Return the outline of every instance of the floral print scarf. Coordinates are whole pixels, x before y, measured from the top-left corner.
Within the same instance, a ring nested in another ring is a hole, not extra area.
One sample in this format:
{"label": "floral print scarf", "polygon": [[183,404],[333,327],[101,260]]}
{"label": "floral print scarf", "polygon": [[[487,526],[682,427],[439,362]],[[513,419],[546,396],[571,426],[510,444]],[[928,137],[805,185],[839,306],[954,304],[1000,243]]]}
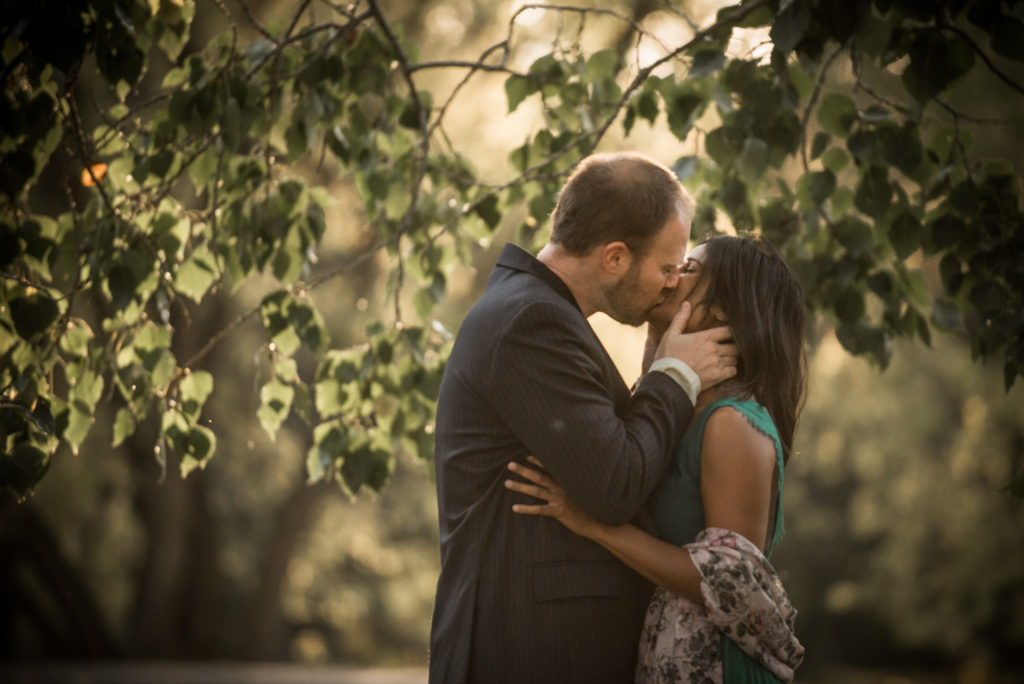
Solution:
{"label": "floral print scarf", "polygon": [[702,577],[701,590],[705,605],[701,606],[659,587],[649,604],[641,639],[636,681],[643,684],[675,682],[723,684],[722,633],[730,638],[749,656],[783,682],[792,681],[795,670],[803,660],[804,649],[793,632],[796,612],[773,568],[761,551],[745,537],[728,530],[713,527],[703,530],[695,542],[685,545]]}

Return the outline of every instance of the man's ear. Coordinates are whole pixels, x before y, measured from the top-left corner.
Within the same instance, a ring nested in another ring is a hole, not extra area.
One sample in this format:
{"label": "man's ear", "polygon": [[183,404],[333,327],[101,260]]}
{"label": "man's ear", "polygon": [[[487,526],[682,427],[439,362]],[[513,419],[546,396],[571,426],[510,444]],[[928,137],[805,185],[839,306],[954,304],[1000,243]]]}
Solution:
{"label": "man's ear", "polygon": [[622,275],[628,271],[632,261],[633,257],[632,253],[628,246],[622,241],[616,241],[605,244],[601,249],[601,263],[602,269],[610,275]]}

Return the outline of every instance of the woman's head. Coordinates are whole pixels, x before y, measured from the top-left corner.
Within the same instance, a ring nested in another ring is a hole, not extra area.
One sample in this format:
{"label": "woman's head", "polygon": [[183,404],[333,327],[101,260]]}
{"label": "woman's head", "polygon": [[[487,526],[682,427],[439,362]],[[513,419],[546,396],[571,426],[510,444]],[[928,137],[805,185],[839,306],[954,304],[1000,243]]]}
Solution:
{"label": "woman's head", "polygon": [[682,269],[675,296],[656,312],[660,318],[671,317],[684,300],[691,302],[692,312],[686,331],[692,332],[720,325],[729,325],[739,352],[737,375],[732,385],[737,394],[753,396],[768,409],[779,430],[786,456],[791,452],[793,435],[804,396],[806,368],[804,345],[805,306],[802,286],[775,248],[761,236],[746,234],[738,237],[717,236],[706,239],[691,251]]}

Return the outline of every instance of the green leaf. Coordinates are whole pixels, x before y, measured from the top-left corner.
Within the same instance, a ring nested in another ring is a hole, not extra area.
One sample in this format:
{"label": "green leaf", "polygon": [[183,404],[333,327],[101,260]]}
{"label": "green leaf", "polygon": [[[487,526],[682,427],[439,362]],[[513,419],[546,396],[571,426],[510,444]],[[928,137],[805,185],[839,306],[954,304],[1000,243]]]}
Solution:
{"label": "green leaf", "polygon": [[323,417],[330,418],[342,413],[349,398],[345,384],[334,378],[327,378],[317,382],[315,386],[315,405],[318,413]]}
{"label": "green leaf", "polygon": [[218,277],[218,271],[214,255],[205,244],[196,248],[185,262],[179,267],[175,276],[175,285],[177,290],[199,304]]}
{"label": "green leaf", "polygon": [[273,379],[262,387],[260,393],[261,404],[256,413],[261,425],[271,439],[275,439],[277,432],[290,413],[295,393],[292,386]]}
{"label": "green leaf", "polygon": [[181,474],[186,476],[197,467],[202,468],[213,454],[216,447],[216,437],[211,430],[203,426],[190,425],[185,416],[176,410],[171,409],[164,412],[161,421],[161,432],[168,447],[169,452],[178,458]]}
{"label": "green leaf", "polygon": [[711,74],[721,69],[726,64],[726,57],[721,51],[717,50],[701,49],[694,54],[688,76],[691,78],[700,78]]}
{"label": "green leaf", "polygon": [[513,75],[506,79],[504,86],[508,103],[508,113],[514,112],[525,98],[538,90],[536,80],[517,75]]}
{"label": "green leaf", "polygon": [[393,453],[389,450],[367,446],[347,454],[341,468],[341,475],[348,490],[353,494],[357,493],[364,484],[376,491],[380,491],[390,475],[393,467]]}
{"label": "green leaf", "polygon": [[0,268],[7,268],[17,258],[22,254],[22,247],[19,239],[19,231],[14,227],[4,222],[0,224]]}
{"label": "green leaf", "polygon": [[800,228],[799,217],[791,208],[788,202],[780,199],[770,201],[759,209],[759,216],[763,234],[777,247],[781,247],[788,240],[799,233]]}
{"label": "green leaf", "polygon": [[833,147],[826,151],[822,156],[822,163],[824,167],[835,174],[837,174],[849,164],[850,158],[845,151],[837,147]]}
{"label": "green leaf", "polygon": [[739,230],[750,230],[753,226],[753,218],[746,184],[737,177],[729,177],[723,181],[719,194],[719,198],[723,207],[729,215],[735,228]]}
{"label": "green leaf", "polygon": [[697,210],[693,217],[693,224],[690,230],[696,236],[700,236],[708,232],[715,232],[715,220],[718,214],[714,204],[710,202],[697,203]]}
{"label": "green leaf", "polygon": [[854,200],[857,209],[874,218],[880,218],[890,207],[893,190],[888,177],[888,171],[883,167],[873,165],[865,171],[858,184]]}
{"label": "green leaf", "polygon": [[730,166],[742,150],[747,136],[743,130],[732,126],[722,126],[708,133],[705,139],[705,148],[708,154],[719,166],[724,168]]}
{"label": "green leaf", "polygon": [[114,423],[111,447],[117,447],[135,432],[137,425],[132,413],[128,408],[123,407],[118,410]]}
{"label": "green leaf", "polygon": [[317,425],[313,433],[313,445],[307,453],[306,464],[308,477],[307,482],[312,483],[322,480],[326,474],[332,469],[335,460],[342,458],[348,447],[348,436],[344,426],[339,420],[333,420]]}
{"label": "green leaf", "polygon": [[898,258],[904,260],[920,247],[921,243],[922,228],[919,220],[911,212],[903,211],[894,218],[890,225],[889,232],[890,241]]}
{"label": "green leaf", "polygon": [[743,179],[749,182],[755,182],[761,178],[768,164],[768,145],[762,139],[751,137],[745,140],[741,152],[736,159],[736,167]]}
{"label": "green leaf", "polygon": [[175,358],[169,348],[170,344],[170,331],[151,322],[142,327],[131,346],[124,348],[118,358],[118,364],[120,368],[137,361],[147,373],[149,382],[155,387],[161,387],[170,380],[174,373],[176,366]]}
{"label": "green leaf", "polygon": [[895,291],[895,279],[891,272],[886,270],[880,270],[870,275],[866,281],[869,289],[883,301],[889,301]]}
{"label": "green leaf", "polygon": [[680,140],[684,140],[688,134],[693,124],[703,111],[706,101],[704,97],[690,88],[683,87],[673,93],[671,99],[667,101],[666,108],[670,130]]}
{"label": "green leaf", "polygon": [[70,356],[81,357],[87,356],[89,345],[93,337],[92,331],[86,322],[79,319],[75,319],[69,322],[60,340],[60,349]]}
{"label": "green leaf", "polygon": [[785,55],[792,51],[803,39],[811,23],[811,15],[804,2],[790,2],[787,7],[777,15],[770,31],[770,36],[776,49]]}
{"label": "green leaf", "polygon": [[840,137],[846,137],[853,123],[857,118],[856,108],[852,99],[845,95],[837,93],[830,93],[823,98],[817,113],[818,121],[826,131]]}
{"label": "green leaf", "polygon": [[[57,251],[55,241],[58,229],[56,221],[48,217],[34,216],[24,222],[12,237],[11,252],[0,259],[13,258],[20,254],[24,264],[34,271],[45,281],[49,281],[53,279],[50,269],[50,265],[53,261]],[[25,246],[22,250],[22,241]]]}
{"label": "green leaf", "polygon": [[8,488],[20,495],[25,495],[40,481],[45,474],[50,464],[50,455],[37,447],[26,442],[20,442],[9,452],[0,450],[0,490]]}
{"label": "green leaf", "polygon": [[296,117],[288,127],[285,132],[285,138],[289,160],[295,161],[305,156],[309,150],[310,140],[305,122],[302,118]]}
{"label": "green leaf", "polygon": [[194,0],[180,0],[175,2],[157,2],[158,11],[151,29],[158,44],[171,62],[175,62],[179,56],[190,35],[190,27],[195,14],[195,5]]}
{"label": "green leaf", "polygon": [[497,226],[501,219],[501,215],[498,209],[498,197],[493,194],[489,194],[480,199],[473,208],[473,212],[482,219],[489,229],[494,230]]}
{"label": "green leaf", "polygon": [[74,405],[84,411],[92,412],[102,395],[104,387],[103,377],[91,370],[86,370],[73,380],[74,384],[69,395]]}
{"label": "green leaf", "polygon": [[212,430],[204,426],[193,426],[185,436],[176,452],[180,460],[180,466],[182,477],[186,476],[196,468],[204,468],[210,458],[216,450],[216,437]]}
{"label": "green leaf", "polygon": [[968,226],[963,220],[951,213],[946,213],[927,223],[929,242],[927,251],[931,252],[955,248],[969,233]]}
{"label": "green leaf", "polygon": [[92,414],[84,411],[74,405],[69,405],[67,415],[67,424],[63,432],[63,437],[71,447],[73,453],[77,455],[79,447],[87,435],[91,427],[93,420]]}
{"label": "green leaf", "polygon": [[923,28],[916,33],[910,52],[911,61],[902,74],[902,80],[909,93],[920,103],[924,103],[946,90],[952,83],[965,74],[973,67],[975,56],[973,48],[967,40],[955,34],[945,34],[930,28]]}
{"label": "green leaf", "polygon": [[854,255],[859,255],[869,252],[874,244],[873,232],[870,225],[852,215],[848,215],[835,224],[835,233],[838,240],[848,252]]}
{"label": "green leaf", "polygon": [[924,157],[923,149],[917,127],[912,125],[897,127],[892,125],[880,127],[879,134],[882,153],[885,160],[908,176],[912,176]]}
{"label": "green leaf", "polygon": [[884,331],[867,323],[863,319],[855,321],[842,322],[836,329],[837,338],[844,348],[854,354],[869,354],[882,369],[887,365],[891,357],[892,351],[891,341]]}
{"label": "green leaf", "polygon": [[814,137],[812,142],[810,156],[811,160],[816,159],[824,153],[831,141],[831,135],[823,131],[819,131]]}
{"label": "green leaf", "polygon": [[652,91],[645,89],[634,99],[637,113],[649,122],[653,124],[659,112],[658,96]]}
{"label": "green leaf", "polygon": [[295,298],[288,291],[280,290],[264,297],[260,308],[264,326],[276,350],[286,356],[291,356],[297,352],[300,346],[304,345],[316,354],[322,353],[327,344],[327,335],[323,319],[308,301]]}
{"label": "green leaf", "polygon": [[909,270],[901,264],[897,264],[898,281],[900,282],[902,290],[908,302],[918,309],[925,310],[929,304],[928,297],[927,282],[923,273],[919,270]]}
{"label": "green leaf", "polygon": [[112,267],[107,276],[107,284],[110,290],[112,307],[117,311],[123,311],[131,304],[135,297],[138,283],[134,272],[126,265],[119,263]]}
{"label": "green leaf", "polygon": [[833,302],[833,308],[839,320],[845,322],[850,322],[858,320],[865,313],[865,305],[863,293],[855,289],[847,289]]}
{"label": "green leaf", "polygon": [[554,55],[550,53],[537,58],[528,69],[528,73],[548,79],[560,79],[564,77],[565,73],[565,65]]}
{"label": "green leaf", "polygon": [[31,341],[37,336],[48,330],[58,317],[60,312],[57,303],[48,296],[40,294],[32,294],[27,297],[11,299],[9,303],[10,313],[16,331],[21,338]]}
{"label": "green leaf", "polygon": [[878,137],[874,131],[861,129],[848,137],[846,145],[852,156],[859,162],[863,160],[870,160],[875,156],[878,149]]}
{"label": "green leaf", "polygon": [[297,363],[293,358],[277,355],[274,359],[274,375],[279,379],[285,382],[290,383],[296,382],[300,380]]}
{"label": "green leaf", "polygon": [[831,171],[826,170],[821,172],[813,172],[804,176],[808,179],[807,186],[810,198],[815,204],[820,205],[830,196],[835,189],[836,185],[836,179],[834,175]]}
{"label": "green leaf", "polygon": [[678,180],[683,183],[689,180],[696,173],[700,166],[698,157],[692,155],[679,158],[671,167]]}
{"label": "green leaf", "polygon": [[214,386],[214,379],[212,374],[205,370],[189,371],[181,380],[179,386],[182,413],[192,424],[197,422],[203,407],[208,397],[212,393]]}
{"label": "green leaf", "polygon": [[963,284],[962,266],[960,260],[954,252],[950,252],[943,256],[939,265],[940,278],[946,291],[954,296],[960,289]]}
{"label": "green leaf", "polygon": [[597,51],[590,56],[587,61],[586,66],[587,77],[592,80],[598,80],[614,78],[618,70],[621,58],[617,51],[609,48]]}

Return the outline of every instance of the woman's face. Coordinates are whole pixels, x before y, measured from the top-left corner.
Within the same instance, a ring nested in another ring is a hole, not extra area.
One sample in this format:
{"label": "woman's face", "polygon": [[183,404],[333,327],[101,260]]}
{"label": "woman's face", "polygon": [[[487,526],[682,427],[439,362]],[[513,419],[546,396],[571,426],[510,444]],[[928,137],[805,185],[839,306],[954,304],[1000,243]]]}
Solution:
{"label": "woman's face", "polygon": [[665,301],[651,311],[648,320],[657,328],[667,328],[685,300],[691,304],[691,315],[683,332],[695,332],[724,324],[724,322],[713,315],[709,308],[701,303],[708,288],[708,279],[701,279],[701,274],[705,266],[705,248],[702,243],[689,252],[684,263],[680,268],[680,277],[677,287],[668,296]]}

